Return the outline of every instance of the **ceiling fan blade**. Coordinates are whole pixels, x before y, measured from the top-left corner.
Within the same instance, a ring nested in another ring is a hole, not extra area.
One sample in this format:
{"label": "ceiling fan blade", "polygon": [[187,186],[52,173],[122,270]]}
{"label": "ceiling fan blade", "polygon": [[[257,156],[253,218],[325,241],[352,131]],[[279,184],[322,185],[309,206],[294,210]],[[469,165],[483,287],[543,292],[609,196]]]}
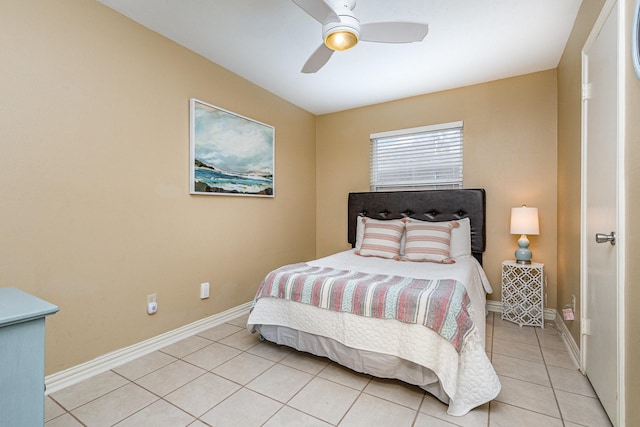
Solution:
{"label": "ceiling fan blade", "polygon": [[321,23],[324,24],[332,22],[341,22],[337,14],[325,0],[291,0],[307,13]]}
{"label": "ceiling fan blade", "polygon": [[360,40],[371,42],[396,43],[405,43],[422,41],[426,36],[428,32],[428,24],[407,22],[378,22],[374,23],[366,23],[360,25]]}
{"label": "ceiling fan blade", "polygon": [[309,58],[304,65],[301,72],[308,74],[317,72],[320,69],[326,64],[334,52],[333,50],[329,49],[326,45],[322,44]]}

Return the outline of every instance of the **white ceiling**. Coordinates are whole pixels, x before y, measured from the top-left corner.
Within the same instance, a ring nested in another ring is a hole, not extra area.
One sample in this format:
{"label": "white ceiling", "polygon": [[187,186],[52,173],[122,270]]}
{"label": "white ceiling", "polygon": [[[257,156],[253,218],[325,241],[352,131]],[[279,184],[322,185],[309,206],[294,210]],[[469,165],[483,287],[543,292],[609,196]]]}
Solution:
{"label": "white ceiling", "polygon": [[327,64],[316,74],[301,74],[300,70],[307,59],[322,42],[321,25],[290,0],[98,0],[98,1],[296,105],[315,114],[322,114],[554,68],[558,64],[582,0],[358,0],[354,12],[361,22],[394,21],[424,22],[429,24],[429,33],[421,43],[395,44],[361,42],[351,50],[335,53]]}

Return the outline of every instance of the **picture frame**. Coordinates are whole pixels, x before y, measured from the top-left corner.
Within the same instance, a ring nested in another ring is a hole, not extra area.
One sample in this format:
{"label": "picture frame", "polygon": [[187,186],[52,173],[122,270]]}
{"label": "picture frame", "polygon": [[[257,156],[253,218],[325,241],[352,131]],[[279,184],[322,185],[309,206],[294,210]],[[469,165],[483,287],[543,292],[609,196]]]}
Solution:
{"label": "picture frame", "polygon": [[275,127],[229,111],[194,98],[190,98],[190,195],[216,195],[266,197],[275,197]]}
{"label": "picture frame", "polygon": [[640,0],[637,0],[634,8],[633,15],[633,22],[631,34],[631,41],[632,61],[635,72],[637,78],[640,79]]}

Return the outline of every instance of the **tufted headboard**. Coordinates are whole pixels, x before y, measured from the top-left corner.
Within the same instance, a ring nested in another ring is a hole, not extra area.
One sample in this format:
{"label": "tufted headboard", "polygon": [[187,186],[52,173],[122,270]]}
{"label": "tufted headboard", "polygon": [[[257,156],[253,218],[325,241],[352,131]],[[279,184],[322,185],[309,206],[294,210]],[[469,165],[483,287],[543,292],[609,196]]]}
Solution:
{"label": "tufted headboard", "polygon": [[469,217],[471,228],[471,251],[476,258],[482,265],[482,255],[486,247],[486,233],[485,229],[486,199],[484,189],[457,189],[450,190],[407,191],[389,192],[369,192],[349,193],[348,206],[348,241],[355,248],[356,237],[357,217],[363,215],[376,219],[395,219],[405,217],[426,221],[445,221]]}

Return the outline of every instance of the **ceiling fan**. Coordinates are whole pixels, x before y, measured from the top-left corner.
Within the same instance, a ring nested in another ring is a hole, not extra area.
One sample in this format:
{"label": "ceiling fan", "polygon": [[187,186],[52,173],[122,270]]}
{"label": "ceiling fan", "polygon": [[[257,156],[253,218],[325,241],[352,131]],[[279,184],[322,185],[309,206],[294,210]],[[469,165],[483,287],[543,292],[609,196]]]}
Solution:
{"label": "ceiling fan", "polygon": [[336,50],[346,50],[352,48],[360,41],[390,43],[406,43],[422,41],[428,32],[428,24],[408,22],[385,22],[361,23],[355,16],[353,12],[356,2],[355,0],[291,0],[298,6],[322,24],[322,31],[324,43],[311,55],[302,68],[301,73],[315,73],[325,65]]}

